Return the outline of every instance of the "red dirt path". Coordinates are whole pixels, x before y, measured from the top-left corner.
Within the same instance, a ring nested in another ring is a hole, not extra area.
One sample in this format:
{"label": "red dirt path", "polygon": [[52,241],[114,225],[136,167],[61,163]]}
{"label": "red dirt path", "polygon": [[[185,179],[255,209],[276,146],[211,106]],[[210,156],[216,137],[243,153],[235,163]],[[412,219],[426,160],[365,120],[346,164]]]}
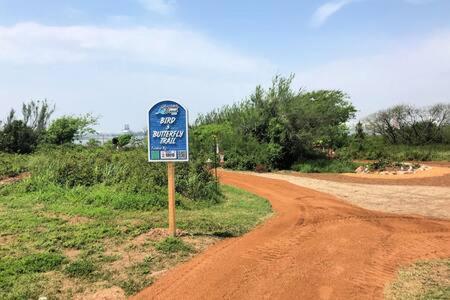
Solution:
{"label": "red dirt path", "polygon": [[403,216],[366,210],[340,201],[331,196],[282,181],[228,172],[221,172],[222,183],[239,187],[269,199],[277,215],[243,237],[225,240],[213,246],[202,254],[168,272],[155,283],[137,295],[134,299],[382,299],[384,285],[393,278],[398,267],[419,259],[450,257],[450,221],[411,216]]}

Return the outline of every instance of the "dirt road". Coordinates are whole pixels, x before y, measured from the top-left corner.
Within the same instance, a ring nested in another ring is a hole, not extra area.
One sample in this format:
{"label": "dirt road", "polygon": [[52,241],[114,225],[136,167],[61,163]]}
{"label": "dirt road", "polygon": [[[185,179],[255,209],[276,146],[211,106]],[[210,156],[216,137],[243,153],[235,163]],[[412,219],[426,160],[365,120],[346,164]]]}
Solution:
{"label": "dirt road", "polygon": [[255,230],[239,238],[228,239],[213,246],[204,253],[168,272],[154,284],[137,295],[135,299],[378,299],[382,298],[384,285],[392,279],[398,267],[418,259],[450,257],[450,221],[373,212],[340,201],[329,195],[300,187],[284,181],[241,174],[221,172],[222,183],[239,187],[271,200],[276,215]]}

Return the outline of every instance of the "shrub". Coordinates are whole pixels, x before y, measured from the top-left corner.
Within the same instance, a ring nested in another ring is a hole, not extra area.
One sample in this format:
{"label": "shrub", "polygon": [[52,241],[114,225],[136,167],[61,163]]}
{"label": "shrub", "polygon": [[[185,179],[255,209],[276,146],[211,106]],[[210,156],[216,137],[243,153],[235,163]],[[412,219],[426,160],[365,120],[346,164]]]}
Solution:
{"label": "shrub", "polygon": [[37,136],[31,127],[29,127],[22,121],[14,120],[4,126],[3,130],[0,130],[0,151],[12,153],[16,153],[25,154],[30,153],[36,148],[37,144]]}
{"label": "shrub", "polygon": [[[116,151],[104,148],[62,147],[53,149],[50,153],[46,151],[40,152],[32,158],[30,165],[32,176],[30,183],[30,189],[37,189],[44,188],[50,184],[71,188],[79,186],[86,187],[101,185],[112,187],[123,193],[146,195],[156,199],[160,199],[167,194],[167,176],[166,163],[148,163],[146,153],[142,148],[132,149],[128,151]],[[204,167],[202,163],[193,161],[189,164],[181,163],[176,165],[176,191],[183,196],[195,200],[206,200],[216,202],[220,200],[221,196],[213,177]],[[149,199],[148,203],[159,203],[162,201]]]}
{"label": "shrub", "polygon": [[27,166],[28,161],[28,157],[23,155],[13,154],[1,153],[0,151],[0,178],[16,176],[23,172],[27,171],[28,165]]}

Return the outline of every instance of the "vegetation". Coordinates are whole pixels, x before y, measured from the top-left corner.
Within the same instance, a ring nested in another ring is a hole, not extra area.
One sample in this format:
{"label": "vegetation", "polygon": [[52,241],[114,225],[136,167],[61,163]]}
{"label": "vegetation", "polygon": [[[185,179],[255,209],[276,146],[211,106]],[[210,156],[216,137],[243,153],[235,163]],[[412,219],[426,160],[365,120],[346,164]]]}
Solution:
{"label": "vegetation", "polygon": [[436,143],[450,143],[449,129],[450,123],[450,104],[438,104],[428,107],[418,108],[411,105],[397,105],[391,108],[377,112],[366,119],[366,125],[369,131],[376,135],[381,135],[389,144],[422,145]]}
{"label": "vegetation", "polygon": [[388,286],[385,291],[385,295],[387,299],[399,300],[408,299],[421,299],[425,300],[432,299],[450,299],[450,259],[443,259],[445,260],[421,261],[416,263],[408,267],[402,269],[398,272],[396,280]]}
{"label": "vegetation", "polygon": [[61,145],[71,143],[73,143],[75,139],[84,135],[88,133],[93,133],[96,131],[91,127],[96,124],[97,120],[96,118],[88,114],[87,115],[78,117],[74,116],[64,116],[57,119],[52,122],[46,132],[45,137],[45,142],[50,144]]}
{"label": "vegetation", "polygon": [[[166,268],[188,258],[203,247],[221,237],[241,235],[263,220],[270,212],[271,208],[267,201],[242,191],[226,186],[222,189],[222,197],[218,200],[194,200],[182,194],[177,193],[178,209],[178,227],[189,235],[174,239],[151,235],[152,229],[167,228],[166,197],[153,172],[159,172],[160,166],[140,169],[131,174],[132,182],[120,181],[121,174],[112,169],[112,182],[101,181],[102,176],[95,177],[100,183],[82,179],[91,177],[71,177],[75,175],[62,167],[73,164],[75,150],[68,150],[66,163],[59,164],[62,154],[55,154],[54,162],[58,162],[52,171],[52,162],[46,162],[40,153],[31,159],[32,177],[19,183],[0,186],[0,289],[3,299],[36,299],[42,295],[52,298],[70,298],[74,295],[112,286],[119,286],[129,294],[133,294],[152,282],[153,273]],[[127,166],[135,152],[121,151],[117,155],[125,158],[112,156],[118,165],[129,171],[139,164]],[[83,170],[94,161],[96,169],[102,164],[81,151],[87,158],[76,170]],[[145,186],[132,174],[142,174],[143,179],[147,176]],[[55,181],[54,172],[66,176],[64,181]],[[136,192],[126,191],[136,188]]]}
{"label": "vegetation", "polygon": [[[211,154],[211,139],[214,135],[218,138],[225,153],[225,166],[234,169],[253,169],[258,165],[265,165],[267,169],[291,167],[293,163],[305,160],[325,157],[324,150],[343,146],[346,142],[348,131],[345,123],[354,116],[356,110],[343,92],[334,90],[324,90],[309,92],[301,91],[294,91],[291,87],[293,76],[286,78],[276,76],[271,86],[267,91],[258,86],[253,94],[246,100],[232,106],[226,106],[198,118],[194,129],[193,142],[197,150],[201,153]],[[210,136],[205,140],[203,136]]]}
{"label": "vegetation", "polygon": [[19,175],[19,174],[28,170],[28,156],[24,155],[4,153],[0,152],[0,179],[7,177],[11,177]]}
{"label": "vegetation", "polygon": [[298,163],[292,166],[292,170],[304,173],[352,173],[360,165],[351,161],[345,160],[339,160],[319,159],[316,160],[311,160]]}
{"label": "vegetation", "polygon": [[362,143],[353,137],[348,145],[337,150],[337,157],[344,159],[374,160],[383,159],[388,159],[394,161],[450,161],[450,145],[446,144],[411,145],[394,145],[388,144],[381,136],[367,136]]}

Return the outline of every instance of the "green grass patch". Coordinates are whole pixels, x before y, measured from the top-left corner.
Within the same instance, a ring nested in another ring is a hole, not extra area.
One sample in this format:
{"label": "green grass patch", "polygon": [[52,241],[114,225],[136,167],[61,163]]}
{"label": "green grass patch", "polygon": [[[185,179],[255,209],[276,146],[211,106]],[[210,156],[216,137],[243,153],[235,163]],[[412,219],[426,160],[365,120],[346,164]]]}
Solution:
{"label": "green grass patch", "polygon": [[64,272],[70,277],[86,278],[93,277],[96,270],[95,264],[90,260],[86,259],[81,259],[73,262],[72,262],[65,267]]}
{"label": "green grass patch", "polygon": [[[265,199],[225,185],[221,189],[223,196],[219,202],[213,201],[191,200],[177,193],[177,226],[190,234],[188,238],[169,239],[138,243],[132,241],[154,228],[167,228],[167,210],[164,205],[147,205],[148,201],[154,201],[151,193],[130,193],[122,192],[115,187],[103,185],[69,187],[51,184],[41,189],[34,189],[30,184],[31,178],[21,182],[0,187],[0,271],[0,294],[2,299],[35,299],[43,295],[51,298],[68,299],[83,291],[98,288],[98,283],[102,282],[123,288],[127,295],[132,295],[153,281],[152,273],[169,268],[197,252],[197,243],[191,241],[207,238],[215,239],[226,236],[238,236],[250,230],[270,215],[271,207]],[[76,289],[69,289],[62,284],[70,281]],[[75,257],[70,255],[71,251],[77,253]],[[146,257],[142,257],[141,253],[146,253]]]}
{"label": "green grass patch", "polygon": [[158,251],[160,251],[164,253],[175,253],[179,252],[186,253],[193,251],[193,248],[189,245],[184,242],[180,239],[175,237],[169,237],[157,243],[155,247]]}
{"label": "green grass patch", "polygon": [[359,164],[348,160],[328,159],[317,159],[315,160],[310,160],[297,163],[292,166],[292,170],[303,173],[351,173],[355,171]]}
{"label": "green grass patch", "polygon": [[386,287],[385,292],[386,299],[399,300],[419,299],[421,300],[450,299],[450,259],[441,260],[421,261],[400,270],[397,274],[395,281]]}

